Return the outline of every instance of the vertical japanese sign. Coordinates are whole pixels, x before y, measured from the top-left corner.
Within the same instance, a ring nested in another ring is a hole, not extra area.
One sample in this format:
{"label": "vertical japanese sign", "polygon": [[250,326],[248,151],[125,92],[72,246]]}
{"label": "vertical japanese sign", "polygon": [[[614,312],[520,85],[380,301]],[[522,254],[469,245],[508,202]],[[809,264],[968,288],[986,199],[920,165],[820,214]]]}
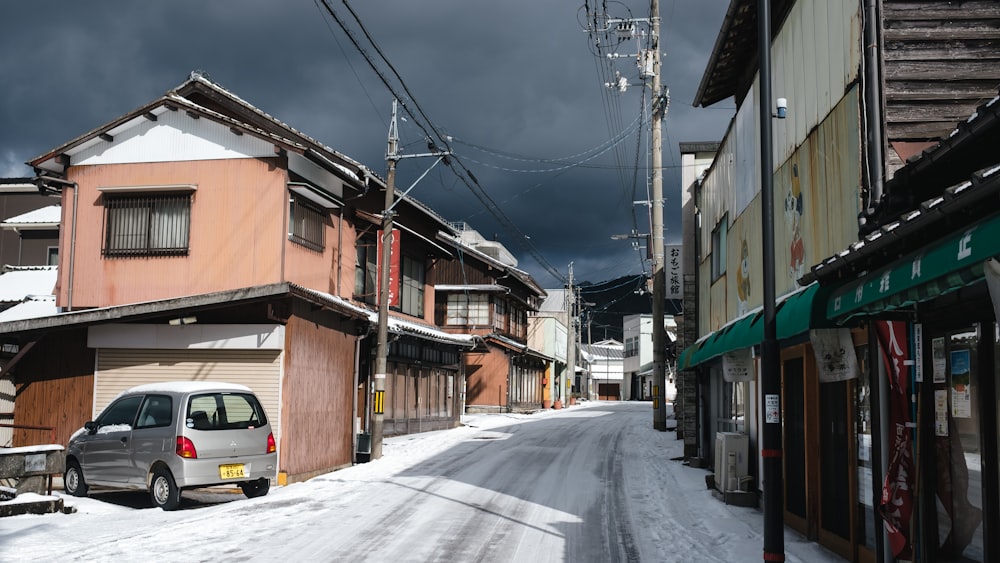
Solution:
{"label": "vertical japanese sign", "polygon": [[[388,292],[389,290],[388,301],[389,307],[400,307],[400,301],[399,287],[400,277],[400,237],[398,229],[393,229],[391,233],[390,252],[390,263]],[[383,253],[382,249],[383,239],[380,231],[377,248],[379,280],[381,277],[381,264]]]}
{"label": "vertical japanese sign", "polygon": [[912,499],[914,468],[909,415],[909,382],[910,368],[907,323],[899,321],[875,321],[875,326],[889,386],[890,435],[889,462],[885,476],[879,509],[879,513],[883,520],[893,554],[897,559],[909,559],[912,549],[909,536],[910,521],[912,513]]}
{"label": "vertical japanese sign", "polygon": [[682,245],[665,245],[665,255],[666,293],[665,297],[668,299],[683,299],[682,249]]}

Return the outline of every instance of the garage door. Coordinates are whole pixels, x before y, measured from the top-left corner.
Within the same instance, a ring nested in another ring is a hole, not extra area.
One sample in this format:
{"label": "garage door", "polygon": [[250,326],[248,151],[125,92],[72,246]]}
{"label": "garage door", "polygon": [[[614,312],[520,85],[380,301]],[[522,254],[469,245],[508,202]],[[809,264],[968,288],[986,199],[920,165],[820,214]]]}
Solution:
{"label": "garage door", "polygon": [[281,352],[277,350],[219,350],[197,349],[174,350],[152,349],[122,349],[102,348],[97,351],[97,370],[95,376],[94,417],[122,391],[137,385],[167,381],[216,381],[242,384],[252,389],[260,400],[268,416],[276,440],[280,439],[280,408]]}
{"label": "garage door", "polygon": [[620,400],[620,384],[616,383],[612,384],[602,383],[598,385],[598,391],[599,399],[604,400]]}

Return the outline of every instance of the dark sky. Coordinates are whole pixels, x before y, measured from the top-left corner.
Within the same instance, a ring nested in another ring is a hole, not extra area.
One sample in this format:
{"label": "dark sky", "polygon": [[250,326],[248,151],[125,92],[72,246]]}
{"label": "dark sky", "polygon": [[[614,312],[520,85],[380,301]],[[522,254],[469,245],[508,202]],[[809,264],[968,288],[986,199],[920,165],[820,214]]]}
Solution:
{"label": "dark sky", "polygon": [[[583,30],[584,2],[559,0],[353,0],[326,0],[371,57],[386,56],[378,68],[418,118],[398,123],[404,155],[428,152],[420,124],[452,137],[451,148],[500,211],[490,209],[448,168],[438,165],[410,192],[450,221],[465,221],[488,238],[498,238],[544,287],[557,287],[572,261],[575,280],[596,282],[643,271],[640,256],[628,241],[610,240],[612,234],[649,231],[648,208],[632,202],[647,199],[649,122],[639,122],[643,88],[636,85],[623,94],[602,86],[612,68],[638,85],[634,40],[620,45],[618,51],[629,56],[611,61],[594,57],[591,36]],[[272,116],[385,175],[386,140],[393,95],[319,0],[203,0],[137,1],[12,0],[4,3],[0,66],[0,177],[31,176],[24,162],[156,98],[185,81],[192,70],[206,71],[211,79]],[[680,243],[678,142],[720,140],[734,110],[730,101],[705,110],[691,105],[730,0],[661,0],[662,81],[670,90],[670,107],[663,127],[666,242]],[[603,2],[587,0],[588,7],[605,6],[613,18],[647,18],[648,1]],[[428,158],[409,158],[401,161],[396,187],[406,190],[434,161]]]}

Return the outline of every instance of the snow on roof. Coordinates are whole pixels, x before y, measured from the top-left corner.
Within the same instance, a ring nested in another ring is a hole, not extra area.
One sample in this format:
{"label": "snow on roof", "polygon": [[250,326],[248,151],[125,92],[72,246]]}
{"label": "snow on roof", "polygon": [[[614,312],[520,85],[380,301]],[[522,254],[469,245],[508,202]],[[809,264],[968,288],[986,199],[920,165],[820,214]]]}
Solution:
{"label": "snow on roof", "polygon": [[[450,344],[470,345],[474,343],[474,335],[448,333],[431,326],[390,316],[387,321],[387,329],[394,334],[408,334]],[[339,303],[344,307],[366,316],[370,323],[378,323],[378,312],[355,304],[343,298],[313,289],[303,288],[308,292]]]}
{"label": "snow on roof", "polygon": [[28,296],[23,302],[0,312],[0,323],[4,322],[15,321],[51,316],[59,313],[58,307],[55,306],[55,296]]}
{"label": "snow on roof", "polygon": [[57,268],[52,266],[29,268],[17,268],[0,275],[0,302],[19,302],[32,295],[53,295],[57,277]]}
{"label": "snow on roof", "polygon": [[53,224],[58,225],[61,220],[61,205],[53,205],[31,211],[12,217],[5,219],[0,225],[6,227],[18,227],[23,225],[42,224]]}

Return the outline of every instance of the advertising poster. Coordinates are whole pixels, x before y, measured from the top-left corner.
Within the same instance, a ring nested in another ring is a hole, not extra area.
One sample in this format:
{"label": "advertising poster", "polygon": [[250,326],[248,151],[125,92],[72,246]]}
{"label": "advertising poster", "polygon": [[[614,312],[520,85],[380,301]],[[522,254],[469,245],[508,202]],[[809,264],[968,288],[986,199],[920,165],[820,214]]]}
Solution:
{"label": "advertising poster", "polygon": [[933,383],[944,383],[946,379],[946,368],[945,339],[942,337],[932,339],[933,369]]}
{"label": "advertising poster", "polygon": [[970,384],[971,380],[970,363],[970,350],[956,350],[951,352],[951,384],[952,406],[952,416],[956,418],[971,418],[971,393]]}
{"label": "advertising poster", "polygon": [[934,394],[935,410],[935,435],[943,437],[948,435],[947,410],[948,412],[947,398],[948,394],[947,390],[935,390]]}

